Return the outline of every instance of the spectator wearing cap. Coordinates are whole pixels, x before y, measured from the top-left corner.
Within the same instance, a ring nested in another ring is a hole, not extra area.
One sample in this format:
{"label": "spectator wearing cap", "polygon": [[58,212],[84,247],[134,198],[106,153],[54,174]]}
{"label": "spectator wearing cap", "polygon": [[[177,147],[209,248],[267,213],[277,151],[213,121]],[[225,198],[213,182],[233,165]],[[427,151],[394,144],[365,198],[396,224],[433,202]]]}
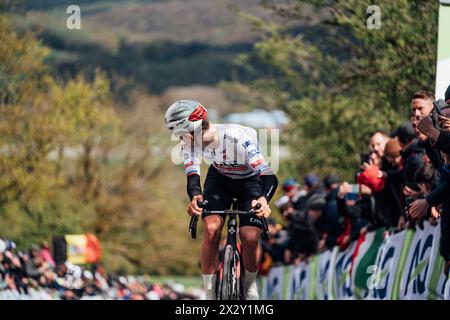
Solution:
{"label": "spectator wearing cap", "polygon": [[287,224],[289,224],[292,214],[294,214],[295,210],[293,204],[287,195],[280,197],[276,202],[275,200],[275,205],[278,209],[282,217],[284,222]]}
{"label": "spectator wearing cap", "polygon": [[291,177],[284,180],[282,184],[282,189],[284,193],[284,195],[288,197],[290,202],[294,203],[302,196],[306,194],[305,190],[300,190],[298,181],[294,178]]}
{"label": "spectator wearing cap", "polygon": [[[322,212],[319,223],[323,234],[322,239],[324,242],[324,247],[331,249],[336,243],[338,236],[343,233],[342,218],[339,214],[337,206],[337,196],[339,188],[339,178],[334,175],[329,175],[324,178],[323,182],[325,190],[325,203],[322,209]],[[322,247],[319,243],[319,248]]]}
{"label": "spectator wearing cap", "polygon": [[[302,211],[307,211],[312,209],[316,210],[321,209],[325,202],[323,192],[321,188],[320,181],[319,177],[313,173],[309,173],[304,178],[304,189],[306,194],[300,197],[294,204],[294,208],[299,211],[304,212]],[[311,207],[314,206],[314,208]]]}
{"label": "spectator wearing cap", "polygon": [[290,223],[288,227],[290,240],[289,245],[289,250],[292,254],[293,259],[309,257],[309,255],[317,252],[319,242],[318,223],[322,209],[325,203],[324,196],[320,187],[320,179],[314,174],[308,174],[304,179],[304,188],[306,192],[306,195],[300,197],[297,202],[294,203],[294,211],[290,216]]}

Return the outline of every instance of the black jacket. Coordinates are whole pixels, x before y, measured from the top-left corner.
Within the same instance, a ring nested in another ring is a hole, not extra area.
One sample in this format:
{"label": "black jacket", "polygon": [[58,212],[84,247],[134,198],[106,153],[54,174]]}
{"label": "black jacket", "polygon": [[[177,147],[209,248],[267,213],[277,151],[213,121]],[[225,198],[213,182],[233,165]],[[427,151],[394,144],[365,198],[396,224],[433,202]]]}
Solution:
{"label": "black jacket", "polygon": [[440,252],[446,261],[450,261],[450,165],[443,165],[439,170],[441,174],[439,185],[425,198],[430,206],[436,206],[442,203],[441,216],[441,233],[440,248]]}
{"label": "black jacket", "polygon": [[383,158],[381,170],[387,173],[387,178],[385,182],[385,187],[381,190],[374,193],[374,198],[375,196],[377,210],[379,210],[387,227],[392,228],[396,228],[400,217],[402,213],[401,205],[402,203],[402,197],[403,177],[402,170],[394,166]]}
{"label": "black jacket", "polygon": [[428,139],[424,141],[418,141],[416,145],[415,144],[415,149],[423,149],[427,155],[431,162],[435,168],[438,168],[444,164],[443,159],[440,154],[439,150],[437,150],[436,146],[432,145],[429,139]]}
{"label": "black jacket", "polygon": [[413,143],[404,150],[401,151],[401,155],[403,159],[404,163],[403,172],[403,177],[405,185],[417,191],[420,190],[415,182],[415,174],[418,170],[418,169],[424,165],[422,157],[424,156],[425,149],[418,147],[418,143]]}
{"label": "black jacket", "polygon": [[345,198],[341,199],[337,197],[337,202],[339,214],[344,217],[350,218],[352,226],[351,229],[351,240],[356,240],[359,236],[360,231],[362,227],[367,227],[369,231],[381,227],[386,226],[386,222],[384,221],[384,217],[380,214],[380,210],[377,208],[376,201],[374,196],[369,196],[365,195],[356,201],[355,205],[351,206],[347,206]]}
{"label": "black jacket", "polygon": [[448,154],[450,154],[450,132],[441,131],[438,139],[435,145],[436,149],[438,149]]}
{"label": "black jacket", "polygon": [[288,246],[292,253],[295,258],[300,254],[307,254],[305,255],[315,254],[317,251],[317,247],[319,239],[319,235],[315,227],[315,221],[307,216],[306,211],[297,211],[293,214],[292,214],[288,228],[289,236],[289,242]]}
{"label": "black jacket", "polygon": [[343,228],[337,205],[337,196],[338,190],[337,188],[330,191],[325,197],[325,204],[322,210],[321,216],[318,222],[319,229],[327,234],[326,243],[326,248],[332,248],[336,244],[336,240],[343,231]]}

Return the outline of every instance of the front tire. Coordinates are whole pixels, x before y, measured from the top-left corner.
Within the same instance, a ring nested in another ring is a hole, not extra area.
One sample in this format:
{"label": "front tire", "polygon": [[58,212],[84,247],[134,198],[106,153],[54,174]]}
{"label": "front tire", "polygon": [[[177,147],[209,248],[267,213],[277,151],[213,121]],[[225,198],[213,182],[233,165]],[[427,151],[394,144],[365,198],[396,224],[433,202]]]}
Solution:
{"label": "front tire", "polygon": [[240,257],[237,251],[231,245],[227,245],[224,251],[223,258],[222,268],[219,272],[219,278],[218,294],[219,292],[218,298],[221,300],[244,300],[243,283],[243,277],[242,273]]}

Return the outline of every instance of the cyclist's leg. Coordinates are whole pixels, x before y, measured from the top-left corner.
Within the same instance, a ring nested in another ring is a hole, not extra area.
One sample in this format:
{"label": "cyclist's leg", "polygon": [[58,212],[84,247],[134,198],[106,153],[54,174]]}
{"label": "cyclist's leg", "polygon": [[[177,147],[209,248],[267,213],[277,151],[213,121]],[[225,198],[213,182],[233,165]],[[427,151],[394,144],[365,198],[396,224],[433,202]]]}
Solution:
{"label": "cyclist's leg", "polygon": [[245,270],[244,287],[244,291],[246,300],[259,300],[258,292],[256,284],[256,280],[258,271],[258,267],[262,256],[262,249],[259,243],[261,232],[261,228],[253,226],[241,226],[239,233],[242,245],[242,255],[244,263]]}
{"label": "cyclist's leg", "polygon": [[[262,254],[262,249],[259,243],[263,226],[262,221],[254,216],[246,215],[241,215],[240,220],[239,235],[243,248],[242,253],[245,269],[244,291],[246,295],[247,300],[258,300],[258,293],[256,283],[256,279],[258,267]],[[256,199],[261,193],[262,184],[256,177],[254,178],[246,179],[240,183],[239,189],[238,203],[239,209],[242,210],[247,211],[251,209],[251,202]]]}
{"label": "cyclist's leg", "polygon": [[[203,215],[202,217],[204,224],[204,235],[201,248],[200,261],[201,259],[201,268],[207,299],[215,299],[214,294],[214,281],[213,276],[217,269],[219,262],[218,256],[219,244],[224,221],[224,216],[216,215]],[[205,210],[225,210],[229,208],[231,204],[231,195],[228,195],[223,185],[224,185],[223,177],[211,166],[207,175],[204,186],[203,198],[208,201]]]}

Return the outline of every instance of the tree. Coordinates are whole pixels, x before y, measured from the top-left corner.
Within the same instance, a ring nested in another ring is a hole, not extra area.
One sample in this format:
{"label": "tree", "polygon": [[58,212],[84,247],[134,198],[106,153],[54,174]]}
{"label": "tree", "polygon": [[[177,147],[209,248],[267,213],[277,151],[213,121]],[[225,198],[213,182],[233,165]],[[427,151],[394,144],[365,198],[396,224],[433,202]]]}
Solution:
{"label": "tree", "polygon": [[[291,0],[280,3],[272,0],[264,0],[263,5],[272,10],[277,18],[270,22],[247,16],[261,32],[262,39],[256,43],[251,54],[242,57],[238,64],[249,72],[259,75],[259,79],[245,84],[258,93],[262,101],[271,99],[276,107],[286,110],[292,120],[284,138],[290,146],[293,165],[299,173],[314,171],[321,173],[335,172],[348,179],[352,177],[357,164],[358,154],[367,150],[368,133],[379,128],[389,130],[408,118],[408,105],[412,93],[418,90],[432,90],[434,82],[436,51],[438,4],[430,1],[379,1],[382,22],[381,29],[370,30],[366,24],[368,6],[373,4],[369,1],[345,0],[332,1],[322,0],[309,1]],[[268,68],[263,74],[259,73],[257,66],[261,64]]]}

